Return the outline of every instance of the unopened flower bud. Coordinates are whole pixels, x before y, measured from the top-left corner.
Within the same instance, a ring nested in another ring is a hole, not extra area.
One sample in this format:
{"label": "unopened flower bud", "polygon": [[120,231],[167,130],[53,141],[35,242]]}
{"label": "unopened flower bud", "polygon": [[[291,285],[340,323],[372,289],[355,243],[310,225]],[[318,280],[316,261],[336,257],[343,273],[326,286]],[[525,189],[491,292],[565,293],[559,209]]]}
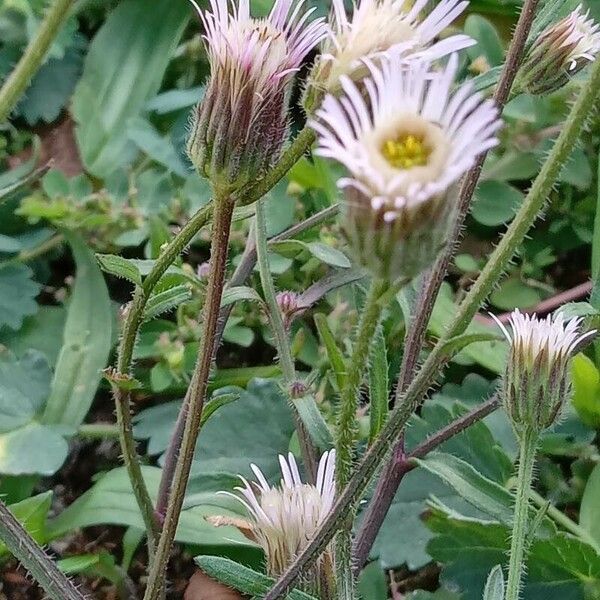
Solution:
{"label": "unopened flower bud", "polygon": [[562,409],[571,392],[571,387],[568,367],[571,358],[586,338],[595,335],[595,331],[580,334],[581,318],[576,318],[566,322],[561,312],[539,320],[536,315],[524,315],[517,308],[510,317],[510,332],[499,320],[494,317],[510,344],[508,360],[503,382],[503,401],[505,409],[518,435],[525,428],[538,433],[552,426],[560,417]]}
{"label": "unopened flower bud", "polygon": [[209,261],[205,261],[197,266],[197,270],[196,274],[199,279],[204,282],[208,280],[209,275],[210,271],[210,265]]}
{"label": "unopened flower bud", "polygon": [[593,61],[600,50],[600,25],[596,24],[593,19],[589,17],[589,10],[585,14],[581,5],[567,17],[545,30],[533,44],[520,70],[518,81],[523,89],[529,93],[538,95],[550,93],[559,89],[568,83],[569,79],[586,66],[589,62]]}
{"label": "unopened flower bud", "polygon": [[345,194],[343,227],[356,261],[377,277],[392,281],[416,276],[433,262],[446,243],[456,204],[455,184],[474,163],[479,154],[496,145],[495,133],[499,128],[498,112],[492,101],[484,101],[465,86],[451,95],[458,61],[454,54],[444,72],[431,72],[425,64],[414,62],[402,69],[392,60],[382,59],[378,65],[367,62],[372,76],[362,83],[367,93],[366,99],[348,77],[342,77],[343,96],[327,95],[312,125],[319,135],[318,154],[342,162],[349,175],[337,182]]}
{"label": "unopened flower bud", "polygon": [[291,291],[284,291],[277,294],[276,299],[279,309],[280,309],[284,324],[286,328],[290,326],[293,320],[301,310],[298,303],[298,294]]}
{"label": "unopened flower bud", "polygon": [[453,35],[439,41],[440,34],[467,8],[468,2],[463,0],[440,0],[430,13],[422,14],[429,0],[417,0],[411,4],[403,0],[360,0],[356,2],[350,19],[347,14],[344,0],[332,0],[332,32],[323,45],[322,54],[311,75],[304,103],[309,112],[319,105],[323,93],[339,93],[341,76],[347,76],[356,81],[368,74],[364,59],[375,60],[392,55],[398,61],[417,58],[434,60],[465,48],[475,43],[468,35]]}
{"label": "unopened flower bud", "polygon": [[200,173],[209,178],[214,186],[234,192],[260,177],[278,158],[287,134],[287,116],[291,83],[303,60],[315,45],[326,35],[327,29],[323,19],[307,20],[312,10],[302,14],[297,0],[277,0],[269,16],[264,19],[251,18],[249,11],[249,2],[241,2],[229,13],[227,0],[210,0],[211,10],[203,11],[196,7],[204,26],[211,73],[204,97],[194,113],[188,147],[190,159]]}

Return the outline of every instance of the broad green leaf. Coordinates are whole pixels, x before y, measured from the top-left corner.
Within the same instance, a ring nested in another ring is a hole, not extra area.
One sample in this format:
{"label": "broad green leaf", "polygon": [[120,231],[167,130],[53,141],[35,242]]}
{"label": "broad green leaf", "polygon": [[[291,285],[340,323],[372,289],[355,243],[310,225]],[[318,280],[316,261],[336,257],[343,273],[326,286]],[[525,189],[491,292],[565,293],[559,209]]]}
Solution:
{"label": "broad green leaf", "polygon": [[[110,524],[132,527],[143,528],[144,524],[125,469],[117,468],[107,473],[94,483],[92,487],[51,521],[48,526],[48,535],[50,539],[55,539],[77,529],[95,525]],[[182,543],[219,547],[234,545],[246,548],[253,545],[233,527],[213,527],[204,518],[210,515],[220,515],[239,516],[239,514],[225,508],[217,492],[221,487],[222,481],[214,480],[214,490],[205,492],[202,498],[203,503],[183,511],[179,523],[176,539]],[[152,498],[156,499],[161,473],[161,469],[144,465],[142,472]]]}
{"label": "broad green leaf", "polygon": [[102,270],[112,275],[128,280],[136,285],[141,286],[142,282],[141,274],[135,263],[127,259],[117,255],[107,254],[96,254],[96,258]]}
{"label": "broad green leaf", "polygon": [[467,17],[463,31],[477,41],[477,44],[467,49],[467,52],[472,61],[480,56],[484,56],[489,66],[494,67],[499,66],[504,61],[504,52],[502,43],[498,34],[495,28],[490,21],[476,14],[472,14]]}
{"label": "broad green leaf", "polygon": [[384,425],[387,420],[388,412],[389,388],[388,363],[385,337],[381,326],[379,326],[375,334],[371,347],[368,376],[369,384],[370,414],[370,424],[369,443],[372,444],[379,434]]}
{"label": "broad green leaf", "polygon": [[[498,564],[505,564],[509,542],[509,528],[503,525],[486,523],[454,514],[450,515],[434,508],[426,519],[427,525],[439,535],[429,543],[428,549],[435,560],[444,564],[441,580],[450,587],[462,590],[462,600],[480,600],[490,571]],[[546,538],[535,539],[531,545],[527,561],[527,570],[522,597],[528,600],[582,600],[586,599],[584,587],[596,587],[600,582],[600,557],[592,547],[570,535],[559,533]]]}
{"label": "broad green leaf", "polygon": [[541,295],[539,290],[524,283],[517,278],[513,277],[502,281],[499,286],[490,296],[490,302],[495,306],[503,310],[511,310],[515,308],[529,308],[536,305],[541,299]]}
{"label": "broad green leaf", "polygon": [[483,600],[504,600],[505,590],[505,585],[503,572],[501,566],[498,565],[492,569],[486,583],[483,596]]}
{"label": "broad green leaf", "polygon": [[580,525],[589,532],[595,541],[600,545],[600,465],[596,465],[589,477],[585,488],[580,508]]}
{"label": "broad green leaf", "polygon": [[571,375],[573,387],[572,403],[582,421],[588,426],[596,430],[600,430],[600,374],[593,361],[583,354],[579,354],[573,358],[571,365]]}
{"label": "broad green leaf", "polygon": [[374,561],[368,565],[362,570],[357,586],[358,593],[361,600],[380,600],[387,597],[388,584],[385,573],[378,562]]}
{"label": "broad green leaf", "polygon": [[480,333],[470,333],[462,334],[450,339],[442,345],[441,350],[445,356],[452,356],[474,343],[490,341],[501,341],[504,339],[500,335],[489,332],[488,333],[482,332]]}
{"label": "broad green leaf", "polygon": [[[269,590],[274,583],[274,579],[270,578],[265,575],[233,561],[229,559],[217,556],[197,556],[195,561],[204,573],[210,577],[222,583],[247,595],[254,596],[261,596]],[[297,590],[293,590],[286,595],[286,600],[318,600],[313,597],[303,592]]]}
{"label": "broad green leaf", "polygon": [[307,243],[296,239],[272,242],[269,247],[284,254],[291,252],[295,254],[303,250],[307,251],[322,262],[331,266],[343,268],[350,268],[351,264],[348,258],[340,251],[328,245],[321,242],[313,242]]}
{"label": "broad green leaf", "polygon": [[161,115],[191,107],[198,103],[202,98],[204,94],[204,86],[197,86],[197,87],[186,89],[173,89],[159,94],[150,100],[145,106],[146,110],[154,112]]}
{"label": "broad green leaf", "polygon": [[77,269],[75,282],[69,306],[63,337],[63,346],[56,365],[51,392],[42,419],[45,424],[58,424],[76,427],[82,423],[92,402],[112,345],[112,333],[113,319],[110,300],[103,276],[98,266],[94,255],[81,239],[70,233],[65,235],[72,249]]}
{"label": "broad green leaf", "polygon": [[[141,411],[133,417],[134,427],[134,434],[136,439],[147,440],[148,444],[147,451],[149,455],[156,455],[161,453],[167,448],[172,432],[173,427],[182,405],[181,401],[164,403]],[[203,408],[201,420],[201,428],[205,425],[213,414],[220,408],[239,399],[241,392],[224,392],[220,390],[218,394],[214,395]]]}
{"label": "broad green leaf", "polygon": [[30,268],[22,264],[8,264],[0,268],[0,331],[7,327],[13,330],[18,330],[21,326],[25,317],[35,314],[39,308],[35,300],[40,290],[41,286],[32,280],[33,272]]}
{"label": "broad green leaf", "polygon": [[166,289],[150,296],[144,310],[144,319],[149,320],[153,319],[162,314],[169,311],[192,298],[192,293],[189,285],[176,285]]}
{"label": "broad green leaf", "polygon": [[[33,496],[22,501],[8,506],[13,515],[39,544],[43,545],[48,541],[46,523],[48,512],[51,506],[52,500],[52,491],[46,491],[46,492]],[[0,557],[8,552],[5,545],[0,542]]]}
{"label": "broad green leaf", "polygon": [[51,426],[44,425],[32,420],[30,423],[0,435],[0,474],[17,476],[37,474],[47,476],[53,475],[62,465],[68,454],[68,445],[61,432]]}
{"label": "broad green leaf", "polygon": [[146,0],[126,0],[116,5],[91,43],[85,62],[83,74],[76,88],[73,99],[73,114],[77,124],[76,135],[83,161],[90,172],[99,177],[105,177],[130,160],[134,153],[132,144],[128,141],[127,126],[129,119],[138,116],[148,99],[156,93],[190,14],[188,4],[166,0],[154,0],[150,11]]}
{"label": "broad green leaf", "polygon": [[34,351],[27,351],[20,360],[5,350],[0,355],[0,433],[5,433],[23,426],[31,422],[44,405],[49,393],[52,374],[46,359],[41,353]]}
{"label": "broad green leaf", "polygon": [[522,192],[507,183],[500,181],[483,181],[477,188],[474,199],[472,209],[472,215],[476,221],[486,226],[495,227],[510,221],[520,206],[524,197]]}

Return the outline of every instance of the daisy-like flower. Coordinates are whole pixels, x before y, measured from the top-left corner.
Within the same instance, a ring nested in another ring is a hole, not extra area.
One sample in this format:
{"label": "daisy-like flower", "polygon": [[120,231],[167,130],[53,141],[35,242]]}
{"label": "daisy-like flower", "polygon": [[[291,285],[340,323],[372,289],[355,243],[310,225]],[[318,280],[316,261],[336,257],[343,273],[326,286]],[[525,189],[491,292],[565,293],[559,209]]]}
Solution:
{"label": "daisy-like flower", "polygon": [[[279,459],[282,475],[282,479],[279,486],[271,486],[257,465],[250,465],[256,477],[256,482],[250,483],[242,476],[243,487],[236,488],[240,495],[230,494],[245,506],[250,518],[250,527],[254,538],[264,550],[267,560],[267,569],[270,576],[277,577],[287,568],[311,540],[313,536],[332,508],[335,500],[335,450],[324,453],[320,460],[315,485],[303,483],[294,456],[290,453],[287,458],[280,455]],[[326,552],[322,560],[331,564],[331,556]]]}
{"label": "daisy-like flower", "polygon": [[345,75],[341,81],[343,93],[340,97],[328,95],[311,123],[319,137],[317,154],[340,162],[349,173],[337,183],[345,192],[345,232],[356,259],[376,276],[392,280],[402,277],[413,277],[430,265],[446,242],[450,219],[455,207],[456,194],[450,193],[453,186],[474,163],[478,155],[497,145],[495,134],[501,125],[495,105],[473,92],[469,83],[452,92],[457,66],[457,55],[453,55],[442,72],[431,72],[426,64],[413,62],[401,67],[391,59],[382,59],[378,65],[366,61],[371,75],[360,83],[366,95]]}
{"label": "daisy-like flower", "polygon": [[563,87],[571,77],[581,70],[589,63],[594,61],[600,50],[600,27],[581,6],[576,9],[568,16],[544,31],[532,46],[521,69],[519,79],[523,88],[530,93],[535,94],[549,93]]}
{"label": "daisy-like flower", "polygon": [[567,320],[561,312],[540,319],[535,315],[524,315],[517,309],[510,316],[510,331],[497,318],[493,316],[510,344],[509,355],[503,385],[503,400],[505,408],[517,432],[527,427],[539,432],[549,427],[558,420],[563,406],[570,393],[569,362],[585,340],[595,335],[596,331],[581,333],[582,318]]}
{"label": "daisy-like flower", "polygon": [[203,11],[191,0],[199,14],[205,29],[205,38],[211,73],[204,97],[197,108],[188,145],[188,152],[194,165],[216,185],[238,189],[260,176],[278,158],[287,133],[287,115],[291,82],[306,56],[327,34],[328,28],[323,19],[309,20],[314,9],[303,11],[303,0],[277,0],[268,16],[262,19],[250,17],[249,0],[229,4],[228,0],[210,0],[210,10]]}
{"label": "daisy-like flower", "polygon": [[474,44],[474,40],[465,35],[453,35],[442,40],[436,41],[441,32],[449,26],[468,6],[468,0],[441,0],[427,16],[422,15],[429,0],[356,0],[351,17],[347,15],[343,0],[332,0],[332,32],[325,42],[321,59],[311,80],[314,90],[337,91],[341,75],[347,75],[356,80],[365,74],[364,59],[376,60],[391,53],[398,60],[423,59],[431,61],[445,56]]}

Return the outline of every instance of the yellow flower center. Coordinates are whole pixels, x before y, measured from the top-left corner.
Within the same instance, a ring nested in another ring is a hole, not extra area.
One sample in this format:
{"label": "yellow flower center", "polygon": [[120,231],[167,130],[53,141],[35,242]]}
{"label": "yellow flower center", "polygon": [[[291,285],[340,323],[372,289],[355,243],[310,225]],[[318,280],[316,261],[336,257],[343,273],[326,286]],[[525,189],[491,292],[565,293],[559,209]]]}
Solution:
{"label": "yellow flower center", "polygon": [[402,134],[396,138],[387,140],[383,143],[381,150],[384,157],[391,166],[398,169],[410,169],[414,167],[427,165],[431,154],[431,150],[424,141],[423,136],[412,134]]}

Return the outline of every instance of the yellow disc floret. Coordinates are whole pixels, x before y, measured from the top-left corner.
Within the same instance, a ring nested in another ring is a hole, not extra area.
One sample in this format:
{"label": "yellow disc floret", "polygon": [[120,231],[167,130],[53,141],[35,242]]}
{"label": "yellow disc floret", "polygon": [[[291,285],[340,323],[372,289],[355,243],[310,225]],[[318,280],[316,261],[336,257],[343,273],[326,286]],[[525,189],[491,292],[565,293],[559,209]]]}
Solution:
{"label": "yellow disc floret", "polygon": [[386,140],[382,146],[381,151],[384,157],[391,166],[398,169],[409,169],[415,167],[427,165],[432,150],[426,145],[422,136],[411,134],[403,134],[394,139]]}

